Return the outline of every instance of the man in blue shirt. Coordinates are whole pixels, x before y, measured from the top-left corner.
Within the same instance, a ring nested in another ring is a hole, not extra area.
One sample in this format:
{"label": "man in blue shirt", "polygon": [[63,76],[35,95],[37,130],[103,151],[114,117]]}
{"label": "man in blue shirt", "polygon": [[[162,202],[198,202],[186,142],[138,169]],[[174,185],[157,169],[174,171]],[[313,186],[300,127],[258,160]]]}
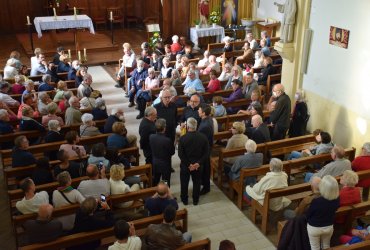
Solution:
{"label": "man in blue shirt", "polygon": [[42,83],[40,84],[38,88],[38,92],[46,91],[50,91],[54,90],[54,87],[50,85],[51,80],[51,76],[48,74],[46,74],[42,76]]}
{"label": "man in blue shirt", "polygon": [[157,186],[157,192],[151,197],[145,200],[145,207],[149,212],[149,216],[153,216],[155,215],[162,214],[165,209],[168,205],[172,205],[177,211],[178,207],[178,204],[176,200],[172,195],[168,186],[164,181],[160,181],[158,185]]}
{"label": "man in blue shirt", "polygon": [[204,93],[205,91],[205,89],[200,79],[195,77],[195,73],[194,70],[189,70],[188,74],[188,80],[187,80],[183,83],[184,87],[184,93],[189,96],[190,96],[196,93]]}

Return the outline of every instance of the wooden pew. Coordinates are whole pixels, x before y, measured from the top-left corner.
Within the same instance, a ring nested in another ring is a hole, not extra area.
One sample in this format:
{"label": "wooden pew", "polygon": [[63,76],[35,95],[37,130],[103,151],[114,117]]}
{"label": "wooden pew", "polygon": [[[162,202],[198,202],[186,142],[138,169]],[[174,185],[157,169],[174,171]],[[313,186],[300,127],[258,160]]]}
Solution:
{"label": "wooden pew", "polygon": [[[273,67],[275,68],[276,72],[276,74],[281,73],[282,65],[283,64],[274,64]],[[256,73],[260,73],[263,71],[261,70],[265,68],[264,67],[261,67],[257,68],[252,68],[250,72],[253,74]]]}
{"label": "wooden pew", "polygon": [[353,244],[348,246],[342,245],[334,247],[329,248],[329,250],[369,250],[370,248],[370,241],[368,240],[369,241],[365,241]]}
{"label": "wooden pew", "polygon": [[272,90],[272,85],[275,84],[280,83],[281,81],[281,73],[277,74],[268,75],[268,76],[266,84],[266,90],[264,94],[265,96],[265,98],[266,104],[271,96],[270,94]]}
{"label": "wooden pew", "polygon": [[194,242],[188,243],[181,247],[176,250],[211,250],[211,242],[209,238],[205,238],[207,239],[199,240]]}
{"label": "wooden pew", "polygon": [[[109,228],[98,230],[90,232],[83,232],[61,237],[54,241],[49,242],[45,243],[39,243],[26,246],[19,248],[22,250],[48,250],[65,248],[93,241],[94,240],[106,238],[114,235],[113,228]],[[163,215],[158,215],[149,217],[132,221],[135,227],[138,236],[143,236],[145,233],[145,229],[151,224],[157,224],[162,223],[163,219]],[[175,222],[179,222],[182,224],[181,231],[186,232],[188,228],[188,213],[186,209],[176,211],[176,217]],[[111,238],[109,243],[113,243]],[[184,249],[189,249],[188,247]]]}
{"label": "wooden pew", "polygon": [[[290,152],[294,150],[301,150],[308,147],[314,143],[315,139],[313,135],[307,135],[298,137],[291,138],[270,142],[259,144],[257,146],[257,152],[262,152],[264,155],[264,159],[267,155],[269,150],[272,156],[276,156],[284,154]],[[230,157],[239,156],[245,153],[246,149],[244,147],[240,148],[227,150],[225,149],[220,150],[219,157],[211,157],[211,175],[213,180],[216,180],[214,175],[216,172],[218,176],[217,183],[220,187],[222,183],[221,178],[223,170],[223,162],[225,158]]]}

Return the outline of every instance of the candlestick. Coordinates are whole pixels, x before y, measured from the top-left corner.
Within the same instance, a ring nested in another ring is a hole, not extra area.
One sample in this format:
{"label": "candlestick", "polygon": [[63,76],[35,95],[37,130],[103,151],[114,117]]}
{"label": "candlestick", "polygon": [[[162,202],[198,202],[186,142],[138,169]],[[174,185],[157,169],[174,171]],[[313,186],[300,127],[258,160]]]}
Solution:
{"label": "candlestick", "polygon": [[68,56],[70,60],[71,58],[71,51],[72,50],[68,49]]}
{"label": "candlestick", "polygon": [[84,49],[84,56],[86,59],[87,55],[87,51],[85,47]]}
{"label": "candlestick", "polygon": [[81,61],[81,51],[78,51],[78,60]]}
{"label": "candlestick", "polygon": [[31,25],[30,18],[31,17],[27,16],[27,25]]}
{"label": "candlestick", "polygon": [[111,10],[110,15],[110,20],[113,20],[113,12]]}
{"label": "candlestick", "polygon": [[74,14],[76,17],[77,14],[77,10],[75,6],[74,8]]}
{"label": "candlestick", "polygon": [[56,14],[56,10],[57,9],[53,8],[53,12],[55,17],[58,16]]}

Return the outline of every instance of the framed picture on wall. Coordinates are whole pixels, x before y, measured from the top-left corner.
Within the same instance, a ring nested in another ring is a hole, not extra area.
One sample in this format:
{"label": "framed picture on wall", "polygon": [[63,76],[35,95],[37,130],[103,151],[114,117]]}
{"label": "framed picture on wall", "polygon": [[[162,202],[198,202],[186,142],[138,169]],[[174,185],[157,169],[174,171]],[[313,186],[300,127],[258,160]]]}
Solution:
{"label": "framed picture on wall", "polygon": [[344,29],[332,26],[330,26],[329,43],[336,46],[343,48],[348,48],[349,34],[349,30]]}
{"label": "framed picture on wall", "polygon": [[236,24],[237,24],[238,2],[238,0],[222,0],[221,4],[222,10],[222,25],[225,26]]}

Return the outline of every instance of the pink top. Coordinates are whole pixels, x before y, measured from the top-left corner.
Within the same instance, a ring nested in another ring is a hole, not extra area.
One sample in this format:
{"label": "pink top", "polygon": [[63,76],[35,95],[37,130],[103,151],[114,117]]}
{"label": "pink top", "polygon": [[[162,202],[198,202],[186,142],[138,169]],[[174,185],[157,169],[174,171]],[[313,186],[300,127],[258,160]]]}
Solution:
{"label": "pink top", "polygon": [[211,79],[207,87],[207,92],[208,92],[212,93],[216,91],[221,90],[221,86],[220,82],[217,78],[213,80]]}
{"label": "pink top", "polygon": [[159,80],[158,78],[154,78],[152,79],[149,77],[148,76],[145,80],[145,90],[150,90],[154,88],[158,88],[159,86]]}
{"label": "pink top", "polygon": [[182,50],[182,48],[180,44],[178,43],[175,43],[171,44],[171,51],[174,55],[175,54],[180,51]]}
{"label": "pink top", "polygon": [[60,125],[60,126],[64,126],[64,122],[62,118],[56,115],[53,115],[50,114],[42,116],[42,125],[46,127],[48,126],[48,122],[51,120],[58,120]]}
{"label": "pink top", "polygon": [[14,84],[12,87],[12,93],[15,94],[22,94],[24,92],[25,88],[23,85],[18,84]]}

